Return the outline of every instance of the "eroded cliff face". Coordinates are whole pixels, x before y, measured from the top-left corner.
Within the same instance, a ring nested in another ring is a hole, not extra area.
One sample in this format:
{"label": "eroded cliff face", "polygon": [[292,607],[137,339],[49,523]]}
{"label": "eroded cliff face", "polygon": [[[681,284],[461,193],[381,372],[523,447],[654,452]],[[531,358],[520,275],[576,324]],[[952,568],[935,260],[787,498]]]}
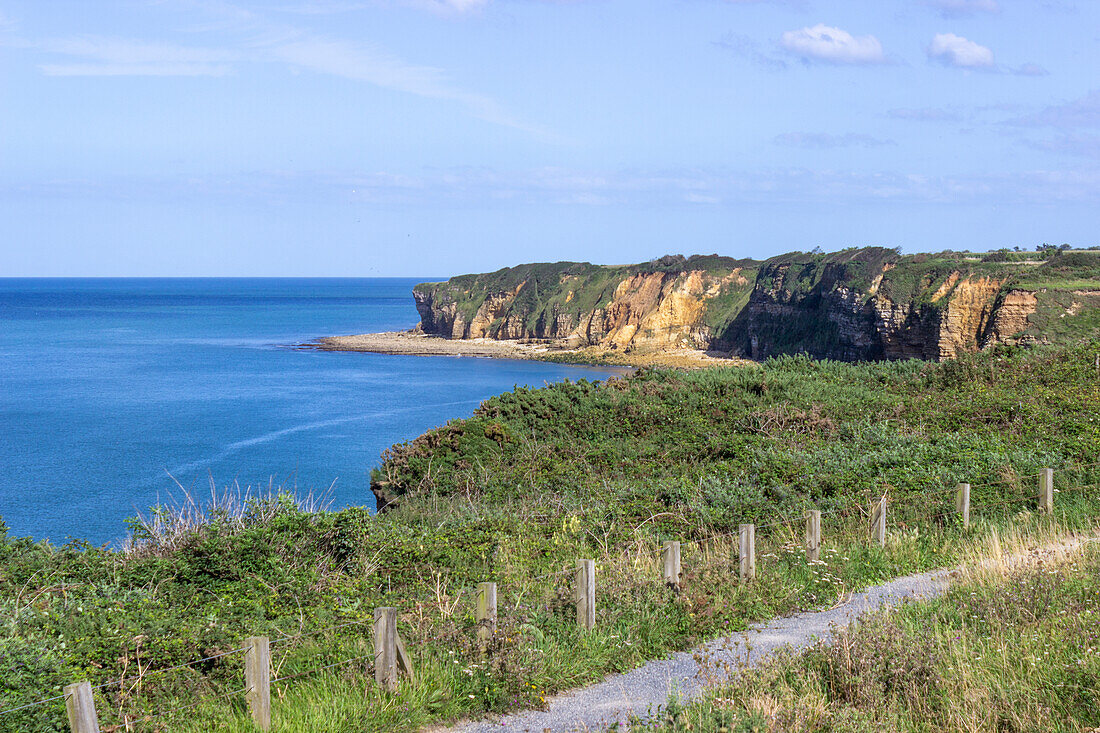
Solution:
{"label": "eroded cliff face", "polygon": [[609,349],[650,351],[677,348],[708,349],[715,336],[706,318],[710,302],[736,291],[748,292],[752,286],[738,265],[717,272],[692,268],[685,259],[685,268],[652,272],[631,272],[625,268],[621,277],[583,277],[566,273],[547,283],[548,278],[532,276],[507,289],[458,288],[447,282],[432,287],[418,286],[414,294],[423,332],[453,338],[535,339],[552,341],[566,347],[601,346]]}
{"label": "eroded cliff face", "polygon": [[[563,348],[598,347],[611,350],[660,351],[681,348],[704,349],[761,359],[780,354],[800,353],[846,361],[914,358],[940,360],[1020,338],[1042,340],[1034,316],[1047,300],[1042,288],[1013,286],[1020,278],[1020,265],[983,263],[973,256],[931,259],[926,256],[903,257],[891,250],[868,248],[824,255],[796,254],[759,262],[715,257],[671,257],[637,266],[602,267],[580,263],[529,265],[417,287],[414,293],[423,332],[453,338],[538,339]],[[1072,318],[1083,308],[1096,308],[1096,298],[1084,294],[1062,309]]]}

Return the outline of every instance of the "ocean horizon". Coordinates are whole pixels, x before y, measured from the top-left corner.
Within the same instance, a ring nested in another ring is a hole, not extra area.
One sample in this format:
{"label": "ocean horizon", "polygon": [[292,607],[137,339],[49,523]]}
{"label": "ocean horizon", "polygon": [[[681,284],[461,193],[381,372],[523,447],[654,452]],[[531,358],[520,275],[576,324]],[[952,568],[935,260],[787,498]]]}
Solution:
{"label": "ocean horizon", "polygon": [[116,543],[127,534],[125,520],[157,504],[182,501],[185,489],[200,497],[234,484],[254,491],[282,487],[322,497],[335,509],[353,505],[375,508],[368,477],[384,449],[452,419],[468,416],[482,400],[519,385],[536,386],[569,378],[604,378],[621,370],[530,361],[331,352],[297,347],[323,336],[410,329],[419,321],[411,295],[412,285],[433,278],[0,278],[0,424],[0,514],[11,534],[60,543],[76,538],[93,544]]}

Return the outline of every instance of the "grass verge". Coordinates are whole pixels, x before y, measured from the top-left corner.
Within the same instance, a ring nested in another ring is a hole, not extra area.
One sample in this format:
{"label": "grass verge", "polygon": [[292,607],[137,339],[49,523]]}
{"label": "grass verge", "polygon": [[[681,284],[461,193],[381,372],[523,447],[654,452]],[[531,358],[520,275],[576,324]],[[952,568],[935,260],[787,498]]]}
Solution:
{"label": "grass verge", "polygon": [[755,669],[738,671],[731,680],[713,684],[701,700],[685,706],[675,699],[659,720],[631,728],[652,733],[755,731],[1093,731],[1100,725],[1100,546],[1094,542],[1064,545],[1056,532],[1023,526],[1004,532],[990,532],[967,553],[969,563],[944,596],[870,614],[856,623],[834,630],[834,639],[801,652],[783,651]]}

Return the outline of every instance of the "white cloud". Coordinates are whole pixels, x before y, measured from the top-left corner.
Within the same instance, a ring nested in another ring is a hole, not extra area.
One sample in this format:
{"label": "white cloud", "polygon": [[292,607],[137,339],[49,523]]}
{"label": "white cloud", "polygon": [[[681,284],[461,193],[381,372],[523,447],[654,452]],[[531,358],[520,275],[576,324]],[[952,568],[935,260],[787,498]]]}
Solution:
{"label": "white cloud", "polygon": [[995,67],[993,54],[990,49],[953,33],[945,33],[935,35],[927,52],[930,59],[938,61],[945,65],[960,68],[970,68],[991,69]]}
{"label": "white cloud", "polygon": [[781,38],[781,45],[788,51],[807,60],[815,60],[840,64],[871,64],[884,63],[886,60],[882,45],[878,39],[871,35],[856,37],[841,29],[820,24],[794,31],[785,32]]}
{"label": "white cloud", "polygon": [[1000,11],[997,0],[923,0],[923,4],[940,10],[945,17],[954,17],[972,15],[979,12],[996,13]]}

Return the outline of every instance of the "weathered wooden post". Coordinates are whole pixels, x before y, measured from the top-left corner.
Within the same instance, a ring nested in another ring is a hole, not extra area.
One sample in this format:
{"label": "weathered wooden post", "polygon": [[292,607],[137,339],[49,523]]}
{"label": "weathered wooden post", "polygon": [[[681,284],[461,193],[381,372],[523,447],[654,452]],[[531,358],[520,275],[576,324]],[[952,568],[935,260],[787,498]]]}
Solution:
{"label": "weathered wooden post", "polygon": [[965,482],[959,482],[956,488],[956,508],[960,515],[963,527],[968,529],[970,521],[970,484]]}
{"label": "weathered wooden post", "polygon": [[740,524],[740,534],[739,548],[740,554],[740,576],[741,580],[746,582],[755,578],[756,573],[755,554],[755,529],[754,524]]}
{"label": "weathered wooden post", "polygon": [[392,607],[375,608],[374,615],[374,650],[375,678],[378,685],[388,692],[396,692],[398,683],[397,672],[397,631],[396,627],[397,609]]}
{"label": "weathered wooden post", "polygon": [[870,524],[872,539],[879,544],[880,547],[884,547],[886,540],[886,500],[885,497],[871,502],[871,520]]}
{"label": "weathered wooden post", "polygon": [[66,712],[72,733],[100,733],[99,725],[90,683],[86,681],[67,685],[64,689]]}
{"label": "weathered wooden post", "polygon": [[806,531],[805,535],[806,551],[807,560],[810,562],[815,562],[819,560],[820,556],[821,532],[821,512],[818,510],[808,510],[806,514]]}
{"label": "weathered wooden post", "polygon": [[576,574],[576,594],[577,622],[582,629],[589,630],[593,629],[595,625],[595,570],[594,559],[578,559]]}
{"label": "weathered wooden post", "polygon": [[416,679],[413,663],[402,637],[398,630],[395,635],[397,659],[397,665],[399,670],[404,672],[410,681],[415,683]]}
{"label": "weathered wooden post", "polygon": [[245,640],[245,675],[246,697],[252,719],[257,727],[264,731],[271,730],[270,682],[270,673],[271,665],[269,637],[250,637]]}
{"label": "weathered wooden post", "polygon": [[671,586],[675,588],[679,588],[681,571],[681,566],[680,541],[667,541],[662,544],[662,576],[664,581]]}
{"label": "weathered wooden post", "polygon": [[1048,514],[1053,512],[1053,489],[1054,485],[1052,468],[1045,468],[1040,472],[1039,493],[1039,507],[1041,511]]}
{"label": "weathered wooden post", "polygon": [[497,588],[495,582],[483,582],[478,585],[476,608],[477,634],[481,650],[483,654],[488,650],[488,646],[496,630],[497,622]]}

